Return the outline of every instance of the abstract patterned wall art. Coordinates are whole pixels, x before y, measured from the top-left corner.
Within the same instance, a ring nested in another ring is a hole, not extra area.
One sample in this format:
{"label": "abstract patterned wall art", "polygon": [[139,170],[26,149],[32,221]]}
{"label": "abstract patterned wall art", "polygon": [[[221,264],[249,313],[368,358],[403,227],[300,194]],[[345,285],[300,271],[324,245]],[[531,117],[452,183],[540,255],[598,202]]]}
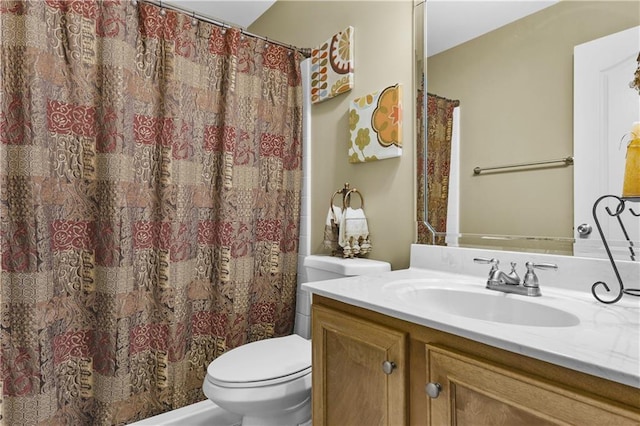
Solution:
{"label": "abstract patterned wall art", "polygon": [[348,28],[334,35],[319,47],[312,50],[311,61],[311,97],[312,103],[318,103],[346,92],[352,89],[354,80],[353,40],[354,34],[354,28],[350,26]]}
{"label": "abstract patterned wall art", "polygon": [[402,156],[402,86],[398,84],[387,88],[383,90],[354,99],[351,104],[349,117],[350,135],[349,162],[354,163],[367,162]]}

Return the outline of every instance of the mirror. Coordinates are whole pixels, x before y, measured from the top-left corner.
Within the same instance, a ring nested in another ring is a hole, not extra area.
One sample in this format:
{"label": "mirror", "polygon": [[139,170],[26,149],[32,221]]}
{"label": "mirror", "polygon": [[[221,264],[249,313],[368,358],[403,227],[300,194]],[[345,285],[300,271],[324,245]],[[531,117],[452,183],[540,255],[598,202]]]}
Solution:
{"label": "mirror", "polygon": [[[568,159],[574,156],[573,50],[575,46],[640,25],[640,6],[637,2],[615,1],[463,1],[429,0],[415,5],[417,96],[427,99],[426,92],[459,101],[452,130],[460,151],[457,162],[452,160],[450,168],[458,167],[459,184],[449,185],[453,207],[446,217],[459,215],[458,230],[444,229],[443,221],[430,221],[429,192],[424,174],[432,152],[418,152],[418,202],[419,242],[563,254],[572,254],[577,233],[574,229],[574,168]],[[564,160],[554,163],[485,171],[474,175],[474,169],[552,160]],[[426,113],[418,118],[420,145],[426,149]],[[486,28],[470,28],[482,22],[482,16],[505,19],[487,24]],[[469,40],[461,33],[467,29],[478,30]],[[426,75],[426,89],[421,93],[420,89],[422,74]],[[428,110],[424,100],[416,110]],[[624,82],[625,87],[633,76],[631,71]],[[591,236],[600,240],[596,231]]]}

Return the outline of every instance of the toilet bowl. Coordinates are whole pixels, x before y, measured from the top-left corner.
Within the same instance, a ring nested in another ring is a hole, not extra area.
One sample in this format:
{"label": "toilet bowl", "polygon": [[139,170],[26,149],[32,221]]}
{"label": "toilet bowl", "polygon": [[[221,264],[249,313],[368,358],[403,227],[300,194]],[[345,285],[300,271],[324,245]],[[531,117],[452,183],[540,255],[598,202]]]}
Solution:
{"label": "toilet bowl", "polygon": [[208,367],[203,389],[206,396],[222,408],[230,412],[242,415],[242,425],[283,426],[294,426],[308,421],[311,416],[311,342],[295,334],[288,336],[257,341],[236,348],[225,353],[212,362]]}
{"label": "toilet bowl", "polygon": [[[296,334],[257,341],[233,349],[223,354],[209,364],[203,386],[204,394],[222,409],[242,416],[242,426],[295,426],[309,423],[311,418],[311,342]],[[305,260],[305,273],[308,281],[316,281],[370,273],[390,271],[390,265],[386,262],[364,259],[344,259],[327,256],[308,256]]]}

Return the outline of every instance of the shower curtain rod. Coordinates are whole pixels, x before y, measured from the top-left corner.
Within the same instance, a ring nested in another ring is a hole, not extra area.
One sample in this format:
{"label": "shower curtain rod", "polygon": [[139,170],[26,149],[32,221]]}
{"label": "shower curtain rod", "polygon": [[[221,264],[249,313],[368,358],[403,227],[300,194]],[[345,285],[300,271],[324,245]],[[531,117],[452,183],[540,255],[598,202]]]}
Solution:
{"label": "shower curtain rod", "polygon": [[164,9],[168,9],[184,13],[196,19],[204,21],[225,28],[238,28],[243,34],[263,40],[266,42],[274,44],[293,50],[300,52],[305,58],[311,57],[311,48],[299,48],[290,44],[288,44],[249,32],[245,29],[241,27],[235,27],[218,19],[204,15],[177,5],[169,4],[161,0],[131,0],[134,5],[140,2],[149,3]]}

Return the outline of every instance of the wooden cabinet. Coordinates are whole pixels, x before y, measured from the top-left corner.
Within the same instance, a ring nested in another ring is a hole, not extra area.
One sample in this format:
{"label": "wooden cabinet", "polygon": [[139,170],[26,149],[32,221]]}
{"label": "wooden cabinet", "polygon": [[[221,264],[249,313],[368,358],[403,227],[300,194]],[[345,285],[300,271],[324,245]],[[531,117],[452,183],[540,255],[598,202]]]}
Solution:
{"label": "wooden cabinet", "polygon": [[429,424],[438,425],[481,426],[533,425],[541,426],[574,424],[579,425],[640,425],[640,417],[609,403],[605,403],[595,398],[569,390],[550,382],[509,369],[454,351],[436,346],[427,345],[428,379],[432,385],[432,389],[440,388],[440,394],[433,398],[429,398]]}
{"label": "wooden cabinet", "polygon": [[[314,295],[312,317],[313,375],[313,426],[380,425],[457,425],[490,426],[513,425],[640,425],[640,391],[635,388],[506,351],[467,339]],[[439,383],[441,390],[436,398],[428,397],[425,387],[429,383]],[[397,367],[389,374],[385,374],[382,365],[384,361],[394,362]]]}
{"label": "wooden cabinet", "polygon": [[313,317],[312,333],[313,357],[312,391],[313,399],[313,426],[322,425],[356,426],[361,425],[402,425],[406,423],[406,333],[349,315],[314,305],[312,313]]}

